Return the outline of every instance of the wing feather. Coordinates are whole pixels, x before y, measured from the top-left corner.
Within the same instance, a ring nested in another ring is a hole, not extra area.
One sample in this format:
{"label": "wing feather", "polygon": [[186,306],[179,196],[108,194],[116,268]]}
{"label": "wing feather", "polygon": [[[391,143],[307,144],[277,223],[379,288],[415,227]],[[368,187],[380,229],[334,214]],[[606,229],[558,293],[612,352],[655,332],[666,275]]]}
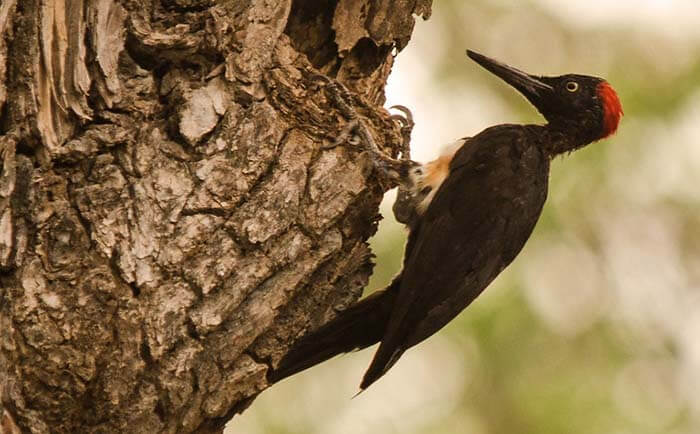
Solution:
{"label": "wing feather", "polygon": [[535,149],[520,149],[527,141],[522,127],[512,125],[512,128],[488,129],[469,141],[456,154],[451,164],[451,172],[438,191],[420,222],[412,231],[407,248],[401,287],[382,341],[360,387],[365,388],[386,372],[406,349],[425,339],[441,328],[472,302],[517,254],[529,236],[537,220],[546,196],[546,179],[548,172],[548,161]]}

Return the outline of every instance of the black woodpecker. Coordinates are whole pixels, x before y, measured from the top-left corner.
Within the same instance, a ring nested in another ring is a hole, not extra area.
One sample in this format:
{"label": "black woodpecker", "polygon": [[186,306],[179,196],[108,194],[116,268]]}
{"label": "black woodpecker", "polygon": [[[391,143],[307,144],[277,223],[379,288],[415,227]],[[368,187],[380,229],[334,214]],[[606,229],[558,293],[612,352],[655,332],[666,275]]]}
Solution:
{"label": "black woodpecker", "polygon": [[[409,230],[402,271],[386,289],[372,294],[340,313],[331,321],[301,338],[268,376],[273,383],[339,354],[381,343],[359,386],[363,391],[388,371],[405,351],[437,332],[469,305],[519,253],[535,227],[547,196],[550,162],[554,157],[571,152],[616,132],[623,110],[617,94],[606,80],[591,76],[571,74],[554,77],[534,76],[467,49],[470,58],[520,92],[546,118],[546,125],[503,124],[487,128],[473,137],[461,140],[458,145],[432,162],[421,164],[408,160],[393,160],[381,154],[376,145],[363,143],[373,155],[378,169],[398,177],[400,205],[393,208],[397,218],[408,226]],[[361,142],[372,142],[366,129],[360,126],[358,135]]]}

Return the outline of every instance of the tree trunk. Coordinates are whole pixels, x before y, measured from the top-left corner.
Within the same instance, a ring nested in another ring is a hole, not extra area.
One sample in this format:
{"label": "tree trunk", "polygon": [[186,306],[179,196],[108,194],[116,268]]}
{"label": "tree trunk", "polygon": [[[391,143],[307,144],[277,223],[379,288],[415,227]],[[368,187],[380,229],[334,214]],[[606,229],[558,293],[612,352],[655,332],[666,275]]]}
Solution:
{"label": "tree trunk", "polygon": [[429,16],[431,0],[138,0],[1,0],[0,11],[0,288],[0,432],[219,432],[233,415],[243,410],[268,384],[265,373],[304,331],[324,321],[359,297],[372,269],[367,239],[376,231],[377,211],[384,187],[377,182],[367,158],[351,145],[325,150],[346,122],[316,74],[320,73],[344,83],[355,95],[350,102],[366,121],[379,145],[395,150],[401,135],[383,109],[383,89],[392,64],[392,51],[404,48],[414,27],[413,14]]}

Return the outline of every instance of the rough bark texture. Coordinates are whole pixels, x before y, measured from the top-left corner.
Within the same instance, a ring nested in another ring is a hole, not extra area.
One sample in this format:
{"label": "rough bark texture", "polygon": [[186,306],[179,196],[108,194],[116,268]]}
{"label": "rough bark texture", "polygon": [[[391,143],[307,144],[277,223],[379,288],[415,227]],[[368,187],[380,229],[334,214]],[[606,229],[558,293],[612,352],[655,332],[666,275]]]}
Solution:
{"label": "rough bark texture", "polygon": [[216,432],[268,385],[265,374],[300,334],[358,298],[372,270],[367,239],[374,231],[382,192],[363,154],[346,146],[322,151],[346,123],[314,74],[319,72],[344,83],[358,95],[352,102],[368,123],[380,146],[393,147],[399,140],[398,130],[382,108],[383,88],[392,64],[392,51],[407,45],[416,15],[429,16],[431,0],[230,0],[2,0],[0,7],[0,353],[0,432]]}

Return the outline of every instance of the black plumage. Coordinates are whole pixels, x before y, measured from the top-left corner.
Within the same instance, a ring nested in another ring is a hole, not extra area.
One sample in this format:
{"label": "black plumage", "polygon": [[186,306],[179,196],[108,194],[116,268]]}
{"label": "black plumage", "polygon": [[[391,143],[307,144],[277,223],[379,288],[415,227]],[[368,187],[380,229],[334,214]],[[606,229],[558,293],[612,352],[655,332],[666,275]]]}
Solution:
{"label": "black plumage", "polygon": [[[359,387],[364,390],[389,370],[405,351],[438,331],[470,304],[519,253],[534,229],[547,196],[550,160],[560,154],[570,152],[615,132],[622,112],[619,99],[608,83],[600,78],[573,74],[556,77],[535,77],[469,50],[471,58],[521,92],[547,118],[547,125],[500,125],[488,128],[465,142],[454,154],[443,175],[423,173],[426,179],[440,179],[430,187],[437,189],[427,206],[411,220],[402,271],[387,288],[360,301],[323,326],[300,339],[269,375],[270,381],[277,381],[341,353],[381,343]],[[425,183],[410,181],[406,185],[417,185],[425,197]],[[442,166],[425,164],[425,168]]]}

